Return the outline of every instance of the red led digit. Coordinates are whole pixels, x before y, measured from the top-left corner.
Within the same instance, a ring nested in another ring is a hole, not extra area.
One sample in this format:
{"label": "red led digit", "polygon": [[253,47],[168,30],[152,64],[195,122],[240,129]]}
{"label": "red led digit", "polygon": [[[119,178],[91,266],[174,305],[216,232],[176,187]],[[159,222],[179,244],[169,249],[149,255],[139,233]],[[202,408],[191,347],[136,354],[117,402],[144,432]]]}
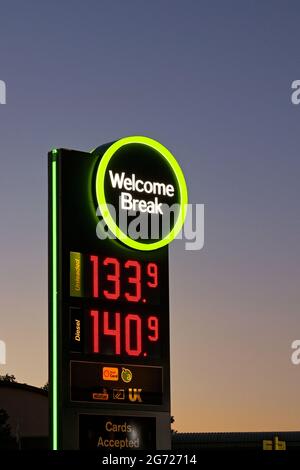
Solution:
{"label": "red led digit", "polygon": [[148,319],[147,323],[148,329],[149,330],[154,333],[152,335],[148,334],[148,339],[151,341],[157,341],[159,338],[159,322],[158,318],[154,316],[150,316]]}
{"label": "red led digit", "polygon": [[99,294],[98,277],[98,256],[91,255],[90,258],[90,260],[92,264],[92,294],[94,298],[98,298]]}
{"label": "red led digit", "polygon": [[108,257],[104,260],[103,264],[104,266],[108,266],[110,265],[114,267],[114,273],[112,274],[107,274],[107,280],[112,282],[114,283],[112,291],[104,290],[103,292],[104,296],[108,299],[112,299],[114,300],[119,298],[120,294],[120,265],[119,261],[115,258],[112,258]]}
{"label": "red led digit", "polygon": [[103,315],[103,334],[106,335],[114,336],[115,338],[115,354],[118,355],[121,353],[121,349],[120,330],[120,313],[115,313],[115,327],[113,328],[109,328],[109,312],[104,310]]}
{"label": "red led digit", "polygon": [[134,268],[135,272],[135,275],[128,278],[128,283],[133,284],[135,287],[135,293],[131,294],[127,292],[125,292],[125,298],[129,301],[138,302],[141,298],[141,264],[137,261],[132,260],[128,260],[123,267],[127,268],[125,269]]}
{"label": "red led digit", "polygon": [[147,275],[153,280],[147,282],[147,285],[152,288],[156,288],[158,285],[158,267],[156,263],[149,263],[147,266]]}
{"label": "red led digit", "polygon": [[90,316],[92,320],[92,339],[93,349],[93,353],[99,353],[99,311],[95,310],[91,310],[90,312]]}
{"label": "red led digit", "polygon": [[[125,349],[126,353],[130,356],[139,356],[142,351],[142,330],[141,319],[138,315],[134,314],[128,314],[125,318]],[[132,341],[133,337],[135,339],[135,343],[136,347],[132,347]],[[135,325],[134,330],[130,325]]]}

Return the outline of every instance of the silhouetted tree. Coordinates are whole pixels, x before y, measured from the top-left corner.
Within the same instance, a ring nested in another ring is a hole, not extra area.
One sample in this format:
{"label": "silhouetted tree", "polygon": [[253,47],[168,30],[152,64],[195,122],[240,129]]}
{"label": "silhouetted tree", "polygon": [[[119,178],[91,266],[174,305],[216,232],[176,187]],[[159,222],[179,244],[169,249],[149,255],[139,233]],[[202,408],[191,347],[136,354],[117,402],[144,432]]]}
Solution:
{"label": "silhouetted tree", "polygon": [[[175,421],[175,420],[174,416],[171,416],[170,420],[171,426]],[[174,434],[172,433],[177,433],[177,430],[172,429],[172,426],[171,428],[171,433]]]}
{"label": "silhouetted tree", "polygon": [[48,392],[49,390],[49,382],[47,382],[40,388],[43,390]]}
{"label": "silhouetted tree", "polygon": [[5,375],[0,375],[0,382],[12,383],[16,382],[16,379],[14,375],[7,374]]}
{"label": "silhouetted tree", "polygon": [[8,422],[9,417],[5,409],[0,409],[0,449],[16,449],[17,447],[17,443],[15,437],[11,434],[11,430],[9,425]]}

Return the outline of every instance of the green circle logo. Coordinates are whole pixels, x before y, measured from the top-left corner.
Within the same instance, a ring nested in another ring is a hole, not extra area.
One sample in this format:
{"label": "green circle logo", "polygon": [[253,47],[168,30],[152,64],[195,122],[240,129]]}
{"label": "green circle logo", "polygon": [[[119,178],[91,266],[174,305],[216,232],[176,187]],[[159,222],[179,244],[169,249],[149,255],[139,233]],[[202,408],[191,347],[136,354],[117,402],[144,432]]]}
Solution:
{"label": "green circle logo", "polygon": [[131,381],[133,376],[131,371],[130,370],[126,368],[122,368],[121,377],[123,381],[123,382],[128,383]]}
{"label": "green circle logo", "polygon": [[131,136],[119,140],[111,144],[100,159],[96,177],[96,196],[101,215],[112,234],[124,244],[138,250],[153,250],[158,249],[170,243],[177,235],[183,226],[186,214],[188,199],[186,183],[183,173],[175,158],[169,150],[158,142],[150,138],[141,136]]}

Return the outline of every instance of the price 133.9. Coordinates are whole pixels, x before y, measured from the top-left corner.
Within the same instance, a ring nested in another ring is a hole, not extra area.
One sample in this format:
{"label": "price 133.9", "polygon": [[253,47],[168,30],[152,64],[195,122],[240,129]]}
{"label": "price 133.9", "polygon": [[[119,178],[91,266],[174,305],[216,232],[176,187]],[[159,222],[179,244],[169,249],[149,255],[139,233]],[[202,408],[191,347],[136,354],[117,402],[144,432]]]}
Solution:
{"label": "price 133.9", "polygon": [[143,264],[136,260],[127,260],[122,263],[117,258],[111,257],[107,257],[102,260],[96,255],[90,255],[89,260],[91,264],[92,292],[92,297],[97,298],[102,297],[109,300],[118,300],[122,298],[130,302],[141,302],[146,303],[147,299],[143,295],[142,285],[146,285],[147,289],[155,289],[159,286],[158,273],[158,267],[156,263],[152,262]]}

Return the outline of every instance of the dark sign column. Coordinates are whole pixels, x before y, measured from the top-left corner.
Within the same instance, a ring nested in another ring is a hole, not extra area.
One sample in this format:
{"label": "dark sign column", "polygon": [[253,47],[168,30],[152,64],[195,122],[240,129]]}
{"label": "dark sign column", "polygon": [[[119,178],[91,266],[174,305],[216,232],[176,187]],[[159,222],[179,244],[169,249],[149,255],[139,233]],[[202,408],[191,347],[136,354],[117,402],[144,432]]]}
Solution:
{"label": "dark sign column", "polygon": [[[121,223],[122,211],[129,211],[129,201],[136,206],[137,213],[161,218],[164,204],[176,202],[180,184],[174,171],[170,171],[169,162],[163,158],[158,149],[139,142],[129,145],[108,154],[111,144],[102,147],[92,154],[64,149],[52,151],[49,156],[49,320],[51,429],[52,449],[170,449],[170,369],[169,336],[168,234],[160,231],[158,239],[133,238],[132,226],[126,239],[117,231],[128,234],[128,224],[135,225],[135,219],[131,214],[125,225]],[[175,226],[179,211],[175,216],[169,231]],[[110,232],[110,237],[105,236],[106,221]],[[152,217],[150,225],[153,229],[155,221]],[[119,206],[114,214],[112,206]],[[102,211],[95,214],[99,205]]]}

